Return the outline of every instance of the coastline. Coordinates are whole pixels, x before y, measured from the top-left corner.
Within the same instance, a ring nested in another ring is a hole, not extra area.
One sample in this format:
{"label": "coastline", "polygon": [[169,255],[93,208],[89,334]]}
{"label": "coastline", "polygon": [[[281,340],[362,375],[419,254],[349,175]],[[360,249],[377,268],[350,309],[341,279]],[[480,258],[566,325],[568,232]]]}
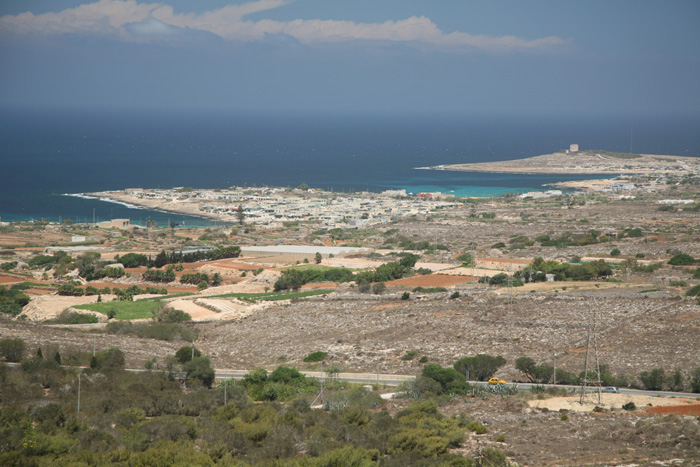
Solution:
{"label": "coastline", "polygon": [[184,215],[194,217],[205,220],[221,222],[229,221],[223,216],[218,216],[214,214],[201,212],[198,208],[191,206],[172,207],[159,203],[154,200],[139,200],[120,192],[108,191],[110,192],[81,193],[77,194],[64,194],[67,196],[71,196],[89,199],[95,199],[106,202],[115,203],[133,209],[138,209],[155,211],[167,214]]}
{"label": "coastline", "polygon": [[578,151],[565,153],[560,152],[527,158],[494,162],[488,162],[464,164],[438,165],[428,168],[436,170],[522,174],[600,175],[616,176],[621,175],[657,175],[663,173],[678,175],[682,175],[693,172],[700,173],[700,158],[683,156],[608,153],[604,151]]}

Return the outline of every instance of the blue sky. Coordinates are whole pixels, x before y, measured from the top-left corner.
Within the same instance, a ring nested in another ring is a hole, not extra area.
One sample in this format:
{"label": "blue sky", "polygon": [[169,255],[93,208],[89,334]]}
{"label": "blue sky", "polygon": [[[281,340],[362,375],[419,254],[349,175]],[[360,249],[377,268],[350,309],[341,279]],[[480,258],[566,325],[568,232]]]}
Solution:
{"label": "blue sky", "polygon": [[73,0],[5,0],[0,3],[0,108],[55,108],[261,111],[462,113],[467,114],[604,114],[700,113],[700,1],[596,0],[465,1],[461,0],[265,0],[251,1],[201,0],[103,0],[96,2]]}

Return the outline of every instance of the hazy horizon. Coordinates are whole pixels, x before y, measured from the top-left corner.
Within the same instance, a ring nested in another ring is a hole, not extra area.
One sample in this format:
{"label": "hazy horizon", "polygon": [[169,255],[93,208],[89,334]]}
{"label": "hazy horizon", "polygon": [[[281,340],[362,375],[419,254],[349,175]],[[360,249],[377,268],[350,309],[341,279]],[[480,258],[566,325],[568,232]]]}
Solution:
{"label": "hazy horizon", "polygon": [[10,1],[0,3],[0,109],[6,112],[21,109],[63,109],[101,111],[231,112],[236,113],[299,112],[333,114],[557,115],[699,115],[700,109],[700,2],[680,0],[665,2],[631,0],[578,2],[570,1],[428,2],[405,0],[334,2],[311,0],[204,1],[156,0],[39,0],[30,2]]}

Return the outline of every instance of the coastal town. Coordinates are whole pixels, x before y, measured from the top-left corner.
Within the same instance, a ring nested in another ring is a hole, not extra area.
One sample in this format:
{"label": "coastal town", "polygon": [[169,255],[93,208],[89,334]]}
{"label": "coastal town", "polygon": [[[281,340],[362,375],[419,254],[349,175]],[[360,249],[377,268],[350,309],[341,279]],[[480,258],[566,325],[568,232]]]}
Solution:
{"label": "coastal town", "polygon": [[[570,459],[540,439],[537,433],[566,422],[577,430],[558,430],[552,440],[581,454],[573,465],[586,466],[599,459],[632,461],[640,455],[662,459],[672,456],[689,465],[696,452],[694,443],[666,443],[662,428],[673,422],[681,440],[698,435],[700,372],[698,325],[700,286],[700,176],[694,171],[663,171],[657,174],[631,173],[621,177],[574,181],[536,191],[483,198],[461,198],[436,192],[412,194],[400,189],[376,193],[334,193],[311,187],[137,188],[79,195],[112,202],[215,220],[210,226],[140,224],[129,219],[76,222],[6,222],[0,225],[0,349],[4,353],[11,343],[23,344],[23,368],[40,364],[36,354],[59,356],[64,364],[92,367],[95,376],[106,372],[106,361],[119,351],[121,369],[164,375],[187,397],[223,396],[224,390],[239,391],[263,405],[292,403],[334,411],[333,405],[317,405],[322,387],[327,400],[349,401],[348,391],[359,391],[373,402],[362,410],[404,411],[414,401],[441,401],[446,411],[469,412],[490,434],[466,434],[465,450],[483,444],[507,457],[510,465],[560,464]],[[252,378],[279,373],[297,370],[309,392],[300,392],[299,383],[276,382],[261,392],[252,392]],[[599,446],[619,446],[599,433],[623,433],[642,429],[644,438],[627,439],[620,454],[601,457]],[[493,361],[492,373],[467,378],[457,363],[465,358]],[[98,413],[97,377],[83,382],[85,413]],[[438,371],[456,378],[449,390],[441,388]],[[201,368],[173,357],[196,352],[206,356],[192,358]],[[77,379],[64,384],[77,392]]]}
{"label": "coastal town", "polygon": [[223,222],[235,223],[244,218],[247,223],[274,228],[286,222],[310,221],[329,228],[344,226],[354,227],[387,222],[406,217],[428,214],[437,210],[458,206],[460,202],[453,197],[438,193],[419,193],[415,196],[409,196],[405,190],[389,190],[376,194],[366,192],[350,193],[334,193],[302,186],[294,189],[286,188],[254,188],[232,187],[225,189],[195,189],[188,187],[176,187],[172,189],[127,189],[116,192],[88,193],[84,195],[108,201],[114,201],[140,207],[207,218]]}

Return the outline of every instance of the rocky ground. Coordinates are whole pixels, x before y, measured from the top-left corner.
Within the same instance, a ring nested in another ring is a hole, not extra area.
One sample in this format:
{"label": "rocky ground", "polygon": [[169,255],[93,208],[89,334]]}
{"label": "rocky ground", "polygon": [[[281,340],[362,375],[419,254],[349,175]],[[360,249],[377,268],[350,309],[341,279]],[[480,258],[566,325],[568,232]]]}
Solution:
{"label": "rocky ground", "polygon": [[[700,305],[683,293],[700,281],[692,276],[696,267],[664,267],[650,273],[616,268],[613,282],[553,282],[498,289],[473,284],[471,274],[484,275],[522,266],[538,255],[546,259],[601,258],[611,261],[665,262],[680,251],[700,259],[700,234],[697,211],[659,210],[658,199],[700,199],[698,186],[671,186],[662,194],[638,194],[635,200],[615,200],[616,195],[594,195],[522,201],[515,198],[469,201],[462,207],[429,216],[345,233],[343,239],[315,231],[315,226],[302,223],[286,230],[240,230],[226,241],[241,244],[287,244],[352,243],[377,249],[370,258],[332,258],[323,264],[363,269],[397,258],[388,254],[404,240],[423,241],[447,246],[424,255],[418,265],[440,273],[391,282],[385,295],[361,294],[347,283],[328,296],[255,305],[210,296],[230,292],[263,292],[271,289],[281,269],[305,258],[274,257],[188,264],[183,272],[221,273],[225,285],[208,289],[196,297],[179,298],[175,305],[203,321],[187,324],[198,331],[197,347],[220,369],[273,368],[281,364],[317,371],[319,365],[302,362],[311,351],[327,351],[328,361],[350,371],[417,375],[426,362],[449,366],[460,357],[482,353],[505,356],[507,363],[497,374],[508,382],[525,378],[514,366],[515,359],[526,355],[539,363],[549,363],[556,352],[558,367],[576,373],[583,371],[588,329],[595,320],[598,358],[615,374],[634,378],[651,368],[680,369],[686,377],[700,365]],[[448,413],[464,412],[488,425],[489,434],[470,438],[465,449],[470,452],[490,446],[503,450],[520,465],[625,465],[696,465],[700,439],[697,416],[670,414],[659,411],[575,413],[571,407],[548,402],[545,407],[532,407],[522,398],[493,398],[456,401],[441,409]],[[0,338],[17,337],[24,339],[33,353],[37,347],[58,346],[66,359],[74,353],[118,347],[125,351],[128,367],[140,368],[154,356],[160,362],[186,344],[102,333],[100,325],[52,326],[0,317]],[[0,233],[0,245],[14,245],[1,250],[0,262],[29,259],[41,242],[67,242],[71,234],[19,230]],[[143,237],[105,238],[105,245],[123,253],[137,245],[140,251],[156,252],[165,247],[197,243],[198,232],[152,232]],[[29,319],[54,317],[67,307],[95,298],[57,298],[40,289],[29,289],[32,301],[25,311]],[[543,246],[533,239],[540,235],[585,234],[592,230],[617,236],[608,242],[561,248]],[[476,253],[479,268],[459,268],[455,257],[464,251]],[[416,285],[448,287],[448,293],[428,294],[411,292]],[[133,269],[130,277],[117,280],[119,286],[142,285],[140,270]],[[7,286],[30,278],[0,275],[0,283]],[[625,229],[640,228],[642,237],[619,236]],[[49,282],[40,271],[17,270],[36,274],[31,282]],[[512,240],[523,235],[530,241],[518,247]],[[316,284],[310,287],[334,288],[337,284]],[[620,249],[620,257],[610,257],[612,248]],[[408,351],[416,351],[415,358],[402,359]],[[399,297],[407,290],[411,296],[407,301]],[[483,218],[484,213],[494,213],[494,219]],[[449,298],[457,290],[460,297]]]}

